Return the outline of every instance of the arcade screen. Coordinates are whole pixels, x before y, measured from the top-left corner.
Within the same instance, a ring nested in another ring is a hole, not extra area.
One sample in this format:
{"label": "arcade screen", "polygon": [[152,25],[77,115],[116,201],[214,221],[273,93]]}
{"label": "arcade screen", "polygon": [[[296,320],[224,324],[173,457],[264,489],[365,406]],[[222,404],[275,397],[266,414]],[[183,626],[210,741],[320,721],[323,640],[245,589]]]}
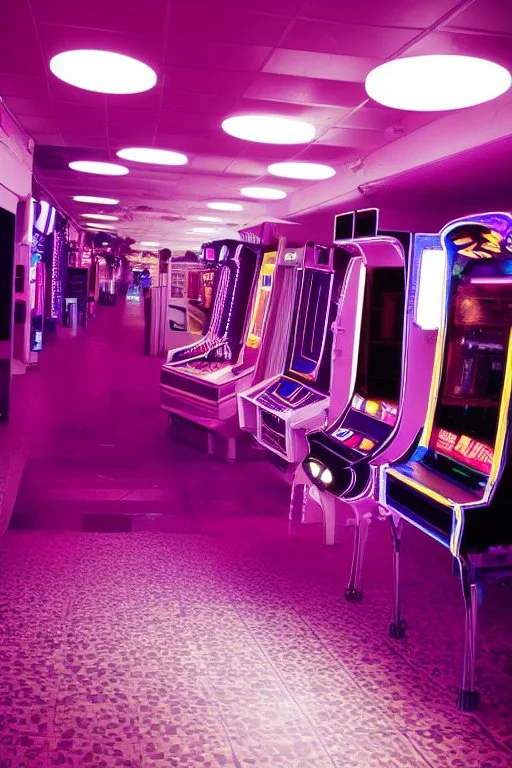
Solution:
{"label": "arcade screen", "polygon": [[376,268],[367,273],[362,319],[355,392],[349,409],[332,431],[333,436],[349,448],[361,454],[367,454],[388,437],[397,420],[401,381],[405,287],[404,269],[398,267],[388,268]]}
{"label": "arcade screen", "polygon": [[334,241],[347,240],[352,239],[354,235],[355,213],[351,212],[349,213],[340,214],[335,217],[334,236]]}
{"label": "arcade screen", "polygon": [[378,209],[374,208],[366,209],[356,211],[355,215],[354,234],[354,238],[373,237],[377,236],[378,226]]}
{"label": "arcade screen", "polygon": [[512,283],[478,275],[478,264],[476,270],[468,269],[469,275],[458,284],[448,319],[444,365],[430,444],[431,449],[479,472],[489,474],[492,466],[499,414],[512,320]]}
{"label": "arcade screen", "polygon": [[305,268],[296,315],[291,362],[289,368],[290,374],[310,384],[316,380],[324,349],[328,327],[330,312],[330,305],[333,282],[333,273],[321,270]]}
{"label": "arcade screen", "polygon": [[266,316],[270,299],[274,274],[276,265],[277,252],[269,252],[264,255],[259,277],[257,292],[250,324],[247,346],[256,350],[260,345]]}

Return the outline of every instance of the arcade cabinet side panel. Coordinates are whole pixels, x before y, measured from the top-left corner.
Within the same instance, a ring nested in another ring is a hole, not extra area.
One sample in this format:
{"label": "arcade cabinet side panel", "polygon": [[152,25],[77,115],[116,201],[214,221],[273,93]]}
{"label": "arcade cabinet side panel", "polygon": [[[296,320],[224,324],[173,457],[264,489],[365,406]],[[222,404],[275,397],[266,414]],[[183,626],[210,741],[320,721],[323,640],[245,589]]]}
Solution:
{"label": "arcade cabinet side panel", "polygon": [[13,305],[13,282],[15,227],[15,215],[0,207],[0,422],[7,422],[9,417],[11,378],[12,344]]}

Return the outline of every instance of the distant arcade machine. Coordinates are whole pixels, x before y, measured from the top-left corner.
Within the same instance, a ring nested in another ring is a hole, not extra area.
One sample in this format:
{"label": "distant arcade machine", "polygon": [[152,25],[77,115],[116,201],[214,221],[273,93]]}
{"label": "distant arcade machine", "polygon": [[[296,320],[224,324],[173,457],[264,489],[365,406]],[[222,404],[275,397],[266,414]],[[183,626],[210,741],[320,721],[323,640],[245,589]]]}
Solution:
{"label": "distant arcade machine", "polygon": [[172,420],[182,431],[192,424],[208,432],[208,450],[213,453],[214,434],[224,435],[227,440],[226,456],[235,459],[235,437],[236,395],[241,389],[250,386],[256,365],[266,314],[266,296],[271,287],[276,263],[276,251],[242,241],[228,240],[210,245],[218,249],[218,264],[213,283],[201,280],[207,307],[209,297],[213,296],[208,324],[205,335],[195,343],[169,352],[167,363],[161,368],[161,405],[171,414]]}
{"label": "distant arcade machine", "polygon": [[252,433],[261,445],[276,455],[287,465],[297,463],[306,453],[305,431],[322,425],[329,404],[330,372],[333,332],[332,327],[336,320],[341,288],[349,262],[348,254],[342,248],[321,246],[309,241],[304,248],[303,265],[301,269],[289,337],[287,356],[280,374],[253,387],[239,396],[239,416],[242,429]]}
{"label": "distant arcade machine", "polygon": [[459,219],[447,225],[441,234],[447,260],[447,276],[444,309],[438,341],[426,421],[418,444],[413,444],[401,460],[381,469],[379,497],[383,510],[391,513],[395,550],[395,596],[391,636],[402,636],[406,630],[400,614],[399,561],[401,524],[406,520],[450,550],[460,575],[465,606],[465,650],[462,683],[458,698],[458,709],[471,712],[479,707],[479,696],[475,684],[476,627],[479,584],[488,576],[509,575],[512,571],[512,474],[510,406],[512,374],[512,216],[507,213],[491,213]]}
{"label": "distant arcade machine", "polygon": [[223,241],[219,243],[205,243],[201,249],[201,254],[198,262],[171,261],[169,265],[168,298],[168,307],[166,329],[166,350],[172,350],[194,341],[195,337],[202,336],[207,327],[213,300],[213,289],[216,270],[220,262],[220,251]]}
{"label": "distant arcade machine", "polygon": [[[414,235],[410,238],[411,252],[407,254],[396,238],[379,236],[354,242],[349,247],[357,254],[351,263],[352,274],[347,277],[347,295],[342,310],[341,326],[346,327],[348,318],[355,322],[356,331],[353,337],[339,342],[353,345],[352,355],[346,354],[333,372],[333,392],[343,391],[344,407],[340,410],[334,396],[329,411],[328,428],[308,434],[309,453],[296,474],[293,499],[302,505],[302,518],[306,523],[313,510],[308,503],[310,494],[321,508],[327,545],[339,542],[340,511],[348,512],[355,522],[354,551],[349,584],[344,596],[349,600],[362,600],[361,573],[368,526],[378,507],[376,497],[379,464],[402,456],[420,432],[425,417],[440,311],[439,297],[444,273],[444,258],[438,235]],[[350,285],[357,286],[350,301]],[[352,370],[347,370],[347,358],[352,361]],[[346,394],[347,381],[351,390]]]}

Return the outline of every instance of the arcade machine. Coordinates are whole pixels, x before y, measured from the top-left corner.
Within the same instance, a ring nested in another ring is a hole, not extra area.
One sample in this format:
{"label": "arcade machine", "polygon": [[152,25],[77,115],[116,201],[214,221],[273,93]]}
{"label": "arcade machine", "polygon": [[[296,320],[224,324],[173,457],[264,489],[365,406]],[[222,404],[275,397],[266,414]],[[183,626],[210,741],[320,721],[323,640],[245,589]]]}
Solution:
{"label": "arcade machine", "polygon": [[[266,252],[260,247],[233,240],[219,242],[219,264],[213,288],[213,304],[206,334],[195,344],[169,351],[167,363],[161,368],[161,406],[172,414],[173,421],[184,419],[211,432],[223,432],[226,424],[236,415],[236,392],[251,384],[258,352],[257,317],[254,312],[260,300],[260,294],[271,284],[276,258],[276,252]],[[228,441],[228,454],[234,450],[234,445]],[[208,447],[212,450],[209,436]]]}
{"label": "arcade machine", "polygon": [[46,285],[47,281],[45,251],[50,244],[49,237],[55,229],[56,210],[45,201],[33,202],[33,230],[32,251],[29,275],[31,323],[31,350],[30,363],[35,364],[38,359],[37,353],[41,351],[43,347]]}
{"label": "arcade machine", "polygon": [[202,246],[199,263],[171,261],[169,269],[168,310],[166,329],[166,349],[171,350],[194,341],[194,337],[201,336],[207,324],[212,304],[213,288],[216,268],[218,264],[219,248],[216,248],[215,243],[207,243]]}
{"label": "arcade machine", "polygon": [[304,261],[300,276],[289,337],[288,351],[282,373],[251,388],[239,396],[239,415],[241,428],[251,432],[260,444],[277,456],[285,464],[296,464],[306,453],[305,431],[323,424],[329,403],[330,363],[333,334],[332,328],[335,323],[340,293],[349,262],[349,254],[343,247],[323,247],[308,241],[304,250]]}
{"label": "arcade machine", "polygon": [[[344,315],[355,318],[357,330],[353,340],[352,370],[348,371],[346,365],[336,366],[333,372],[333,392],[338,391],[346,379],[350,379],[350,392],[344,408],[339,412],[334,397],[329,412],[328,428],[308,434],[309,452],[296,476],[295,485],[301,485],[304,515],[309,491],[322,510],[326,544],[334,544],[339,542],[339,511],[353,515],[355,526],[353,559],[346,599],[356,601],[362,600],[361,574],[364,551],[369,523],[378,510],[376,496],[379,465],[402,456],[417,436],[424,422],[433,363],[436,336],[441,308],[434,298],[440,295],[445,262],[438,235],[411,235],[407,256],[401,243],[390,237],[355,240],[350,246],[355,256],[350,267],[358,273],[359,291],[346,299],[342,309],[342,326],[348,325]],[[304,483],[304,474],[314,489]]]}
{"label": "arcade machine", "polygon": [[512,371],[512,216],[507,213],[492,213],[463,218],[448,224],[440,234],[447,261],[445,300],[437,347],[426,421],[418,443],[413,443],[401,461],[382,468],[379,495],[381,506],[392,516],[395,550],[395,594],[392,636],[403,636],[405,626],[400,616],[399,583],[399,547],[402,520],[407,521],[450,550],[460,575],[465,606],[465,648],[462,684],[458,697],[458,709],[471,712],[479,707],[479,694],[475,687],[477,589],[487,576],[509,574],[512,566],[512,518],[510,511],[512,476],[510,429],[510,406]]}

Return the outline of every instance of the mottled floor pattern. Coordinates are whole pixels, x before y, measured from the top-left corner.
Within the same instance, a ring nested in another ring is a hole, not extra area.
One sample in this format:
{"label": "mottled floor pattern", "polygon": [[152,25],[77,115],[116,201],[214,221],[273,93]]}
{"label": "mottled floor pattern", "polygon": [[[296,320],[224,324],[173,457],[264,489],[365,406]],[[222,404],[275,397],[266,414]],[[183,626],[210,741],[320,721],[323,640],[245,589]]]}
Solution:
{"label": "mottled floor pattern", "polygon": [[479,715],[463,715],[454,708],[461,654],[462,601],[445,552],[409,528],[404,538],[405,613],[410,627],[407,640],[398,643],[387,638],[390,601],[390,544],[384,523],[371,530],[365,579],[365,603],[349,605],[341,598],[350,552],[349,535],[338,549],[323,548],[318,527],[287,529],[287,487],[264,461],[225,466],[171,441],[158,406],[158,362],[141,356],[140,306],[104,307],[85,333],[48,340],[39,369],[16,381],[12,431],[27,438],[28,461],[10,530],[0,541],[0,768],[46,768],[50,766],[292,768],[512,768],[512,584],[497,582],[487,589],[481,612],[478,671],[483,700]]}

